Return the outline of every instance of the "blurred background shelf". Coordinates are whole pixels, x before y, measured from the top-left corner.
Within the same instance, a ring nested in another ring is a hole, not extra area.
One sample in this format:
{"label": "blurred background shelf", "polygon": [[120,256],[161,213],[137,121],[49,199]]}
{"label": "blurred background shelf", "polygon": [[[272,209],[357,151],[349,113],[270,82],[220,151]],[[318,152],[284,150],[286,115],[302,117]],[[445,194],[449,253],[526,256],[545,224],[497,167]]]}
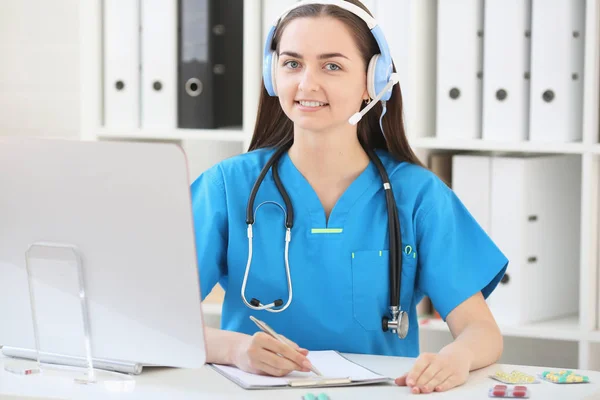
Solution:
{"label": "blurred background shelf", "polygon": [[[518,326],[512,326],[500,325],[501,332],[504,336],[523,337],[558,340],[571,341],[578,341],[583,335],[581,330],[578,315],[561,318]],[[442,320],[437,318],[424,317],[420,319],[420,329],[424,331],[438,331],[442,332],[449,331],[447,324]]]}
{"label": "blurred background shelf", "polygon": [[106,129],[99,129],[96,134],[97,139],[127,139],[150,140],[200,140],[213,141],[236,142],[244,142],[247,137],[241,126],[237,127],[212,129],[165,129],[159,130],[155,129],[149,130],[136,130],[122,131]]}
{"label": "blurred background shelf", "polygon": [[480,139],[442,139],[434,137],[425,137],[423,138],[409,138],[409,142],[413,148],[435,150],[475,151],[488,152],[507,152],[530,153],[580,154],[590,151],[596,151],[600,152],[600,146],[593,148],[582,143],[575,142],[571,143],[533,142],[528,141],[516,142],[505,142]]}

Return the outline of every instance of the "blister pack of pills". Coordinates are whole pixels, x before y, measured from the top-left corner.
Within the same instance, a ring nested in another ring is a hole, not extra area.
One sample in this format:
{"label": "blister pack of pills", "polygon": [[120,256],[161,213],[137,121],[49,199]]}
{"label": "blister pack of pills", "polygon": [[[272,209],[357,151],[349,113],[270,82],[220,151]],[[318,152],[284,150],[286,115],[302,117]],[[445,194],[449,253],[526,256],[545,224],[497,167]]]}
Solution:
{"label": "blister pack of pills", "polygon": [[512,372],[497,371],[494,375],[490,375],[490,379],[491,378],[506,384],[516,385],[517,384],[525,384],[540,383],[540,380],[533,375],[527,374],[523,372],[516,370],[510,371]]}
{"label": "blister pack of pills", "polygon": [[557,371],[545,371],[539,375],[544,380],[554,383],[560,384],[583,383],[590,383],[589,378],[590,377],[574,373],[572,370],[561,370]]}
{"label": "blister pack of pills", "polygon": [[527,387],[518,385],[516,386],[496,385],[489,389],[489,397],[496,398],[529,398],[529,391]]}

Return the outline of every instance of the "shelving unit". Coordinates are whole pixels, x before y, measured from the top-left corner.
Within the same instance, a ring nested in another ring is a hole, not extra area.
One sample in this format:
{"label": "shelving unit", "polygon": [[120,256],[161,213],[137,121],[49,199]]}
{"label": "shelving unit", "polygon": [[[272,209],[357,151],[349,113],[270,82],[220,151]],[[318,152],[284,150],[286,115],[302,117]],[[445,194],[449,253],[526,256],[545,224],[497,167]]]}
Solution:
{"label": "shelving unit", "polygon": [[413,148],[428,150],[478,151],[481,152],[502,152],[525,153],[543,153],[566,154],[577,154],[592,153],[594,150],[582,143],[538,143],[526,141],[520,142],[504,142],[479,139],[453,140],[443,139],[438,139],[434,137],[423,137],[419,138],[410,138],[410,143]]}
{"label": "shelving unit", "polygon": [[[578,316],[570,316],[531,324],[525,324],[519,327],[513,326],[500,325],[501,330],[505,336],[518,337],[524,337],[556,340],[569,341],[578,341],[581,337],[580,323]],[[427,330],[443,332],[450,332],[446,323],[439,319],[427,318],[423,318],[420,322],[420,326],[422,330]]]}
{"label": "shelving unit", "polygon": [[[587,0],[586,9],[584,81],[583,138],[579,143],[491,142],[484,140],[441,140],[433,136],[435,132],[423,132],[422,128],[430,125],[428,121],[435,117],[435,103],[429,105],[426,113],[410,115],[408,119],[417,122],[417,136],[409,134],[409,143],[425,161],[428,154],[438,152],[457,153],[461,152],[567,154],[580,155],[582,169],[580,249],[569,249],[579,253],[578,271],[564,271],[579,274],[579,314],[548,321],[520,326],[501,326],[503,333],[516,347],[520,340],[525,348],[533,342],[558,344],[563,343],[570,352],[577,348],[575,367],[600,369],[600,335],[599,316],[600,286],[598,282],[599,218],[600,165],[599,120],[600,60],[600,0]],[[240,152],[247,148],[253,131],[261,86],[262,55],[266,27],[280,10],[291,4],[294,0],[244,0],[244,82],[241,92],[243,99],[243,126],[229,129],[205,130],[170,129],[164,130],[121,132],[102,128],[102,35],[101,0],[93,0],[80,7],[81,140],[173,140],[191,147],[211,147],[205,152],[218,154],[216,159],[203,159],[205,168],[217,161],[226,147],[226,152],[237,151],[235,146],[240,144]],[[448,341],[449,336],[446,324],[440,320],[430,319],[426,324],[423,319],[420,328],[425,341],[436,334]],[[204,304],[205,311],[212,323],[219,324],[220,304]],[[409,81],[400,84],[418,87],[424,82],[423,76],[408,76]],[[377,14],[378,4],[387,0],[370,0],[365,3]],[[436,0],[423,0],[423,7],[432,7]],[[419,44],[417,52],[431,52],[430,48]],[[417,97],[407,94],[405,98],[406,104]],[[395,33],[386,30],[386,37],[392,37]],[[523,359],[518,361],[535,364],[532,360]],[[412,69],[422,71],[418,63]],[[411,35],[411,40],[418,40],[416,35]],[[512,358],[504,361],[515,362]]]}
{"label": "shelving unit", "polygon": [[131,139],[174,140],[218,141],[231,142],[244,142],[247,136],[241,126],[236,128],[208,129],[197,130],[193,129],[154,130],[119,131],[115,130],[100,129],[96,132],[95,136],[100,139]]}

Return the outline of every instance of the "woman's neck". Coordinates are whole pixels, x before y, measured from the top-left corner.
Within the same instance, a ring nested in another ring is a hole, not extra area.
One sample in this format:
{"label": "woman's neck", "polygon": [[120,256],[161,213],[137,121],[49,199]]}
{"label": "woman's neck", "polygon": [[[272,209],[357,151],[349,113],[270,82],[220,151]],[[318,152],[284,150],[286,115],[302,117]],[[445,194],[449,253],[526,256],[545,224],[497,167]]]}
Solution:
{"label": "woman's neck", "polygon": [[310,132],[295,130],[294,137],[294,142],[289,151],[290,158],[296,167],[310,183],[329,182],[336,182],[355,179],[369,164],[369,157],[359,143],[355,127],[352,132],[347,131],[334,133]]}

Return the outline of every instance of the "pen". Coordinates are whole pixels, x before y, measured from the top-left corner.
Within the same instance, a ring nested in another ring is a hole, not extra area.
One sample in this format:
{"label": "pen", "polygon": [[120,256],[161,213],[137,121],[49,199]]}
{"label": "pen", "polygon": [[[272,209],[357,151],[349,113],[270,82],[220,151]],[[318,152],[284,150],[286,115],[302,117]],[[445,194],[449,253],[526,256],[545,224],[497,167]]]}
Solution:
{"label": "pen", "polygon": [[[294,350],[292,346],[289,344],[278,334],[268,325],[264,322],[259,320],[252,316],[250,316],[250,319],[264,332],[268,334],[276,339],[288,347]],[[313,365],[310,370],[317,375],[322,376],[322,373]]]}

